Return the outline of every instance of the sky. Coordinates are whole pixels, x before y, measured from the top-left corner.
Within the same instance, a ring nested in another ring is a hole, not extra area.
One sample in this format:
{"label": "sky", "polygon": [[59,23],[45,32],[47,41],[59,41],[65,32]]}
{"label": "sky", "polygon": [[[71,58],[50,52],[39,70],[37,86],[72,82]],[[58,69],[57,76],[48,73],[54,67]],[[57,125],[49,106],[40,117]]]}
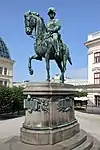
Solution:
{"label": "sky", "polygon": [[[61,24],[62,27],[60,32],[62,36],[63,42],[67,44],[70,50],[70,54],[72,59],[73,66],[67,63],[67,69],[65,75],[75,79],[75,78],[80,79],[87,79],[87,69],[88,65],[87,56],[87,48],[83,44],[87,41],[87,37],[89,33],[96,32],[100,30],[100,0],[8,0],[0,0],[0,37],[2,37],[6,44],[9,49],[12,60],[16,61],[14,65],[14,71],[13,75],[14,77],[14,81],[32,80],[33,81],[41,81],[46,79],[46,76],[45,61],[42,62],[34,60],[32,62],[32,66],[34,70],[34,75],[30,77],[28,70],[28,60],[29,56],[32,56],[34,52],[34,47],[33,45],[34,41],[25,33],[24,18],[24,13],[28,11],[29,10],[37,12],[44,18],[46,24],[49,19],[47,12],[49,7],[53,7],[55,8],[57,13],[56,18],[60,20]],[[59,74],[60,72],[55,62],[51,61],[50,65],[51,71],[51,76],[52,78],[55,74]]]}

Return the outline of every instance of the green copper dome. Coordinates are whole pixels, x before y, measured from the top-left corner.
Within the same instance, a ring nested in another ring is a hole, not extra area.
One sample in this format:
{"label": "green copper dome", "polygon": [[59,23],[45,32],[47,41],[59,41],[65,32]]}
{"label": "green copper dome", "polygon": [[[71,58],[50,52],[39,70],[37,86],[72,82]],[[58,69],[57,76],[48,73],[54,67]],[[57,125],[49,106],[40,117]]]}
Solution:
{"label": "green copper dome", "polygon": [[5,43],[1,37],[0,38],[0,57],[5,57],[3,58],[11,59],[9,51]]}

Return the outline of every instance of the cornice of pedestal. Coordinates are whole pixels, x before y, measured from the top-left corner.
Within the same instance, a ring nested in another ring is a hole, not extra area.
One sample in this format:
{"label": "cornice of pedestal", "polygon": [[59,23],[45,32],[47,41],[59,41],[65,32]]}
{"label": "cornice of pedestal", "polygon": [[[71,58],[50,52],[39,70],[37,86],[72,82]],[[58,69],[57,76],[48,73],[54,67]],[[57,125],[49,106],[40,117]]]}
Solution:
{"label": "cornice of pedestal", "polygon": [[72,95],[72,96],[76,93],[76,89],[75,89],[74,85],[69,84],[57,83],[48,83],[42,82],[44,83],[40,82],[41,83],[37,82],[38,83],[32,82],[34,83],[30,82],[32,83],[28,83],[26,87],[23,91],[24,95],[39,95],[37,96],[42,95],[49,95],[47,96],[56,95],[62,95],[60,96],[64,95],[68,96],[66,95]]}

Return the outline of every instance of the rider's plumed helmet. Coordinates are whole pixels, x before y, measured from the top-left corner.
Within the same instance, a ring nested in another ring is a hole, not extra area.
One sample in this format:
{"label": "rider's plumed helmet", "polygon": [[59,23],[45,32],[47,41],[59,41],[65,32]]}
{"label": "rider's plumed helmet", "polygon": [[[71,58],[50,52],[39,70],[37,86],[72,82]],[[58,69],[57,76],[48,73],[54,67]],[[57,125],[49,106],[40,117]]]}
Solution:
{"label": "rider's plumed helmet", "polygon": [[51,6],[48,10],[48,16],[51,12],[52,13],[56,14],[56,10],[52,7]]}

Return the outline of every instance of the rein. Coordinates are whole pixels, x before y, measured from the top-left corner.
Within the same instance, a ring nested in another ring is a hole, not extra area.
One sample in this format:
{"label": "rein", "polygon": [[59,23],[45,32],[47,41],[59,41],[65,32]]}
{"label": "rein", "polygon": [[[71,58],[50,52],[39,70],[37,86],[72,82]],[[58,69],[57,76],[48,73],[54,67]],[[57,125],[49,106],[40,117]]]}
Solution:
{"label": "rein", "polygon": [[[48,34],[45,38],[43,38],[39,44],[36,45],[41,45],[43,41],[44,41],[49,38],[52,37],[52,34]],[[36,41],[40,39],[40,35],[38,35],[36,39],[35,35],[30,35],[30,37],[34,39]]]}

